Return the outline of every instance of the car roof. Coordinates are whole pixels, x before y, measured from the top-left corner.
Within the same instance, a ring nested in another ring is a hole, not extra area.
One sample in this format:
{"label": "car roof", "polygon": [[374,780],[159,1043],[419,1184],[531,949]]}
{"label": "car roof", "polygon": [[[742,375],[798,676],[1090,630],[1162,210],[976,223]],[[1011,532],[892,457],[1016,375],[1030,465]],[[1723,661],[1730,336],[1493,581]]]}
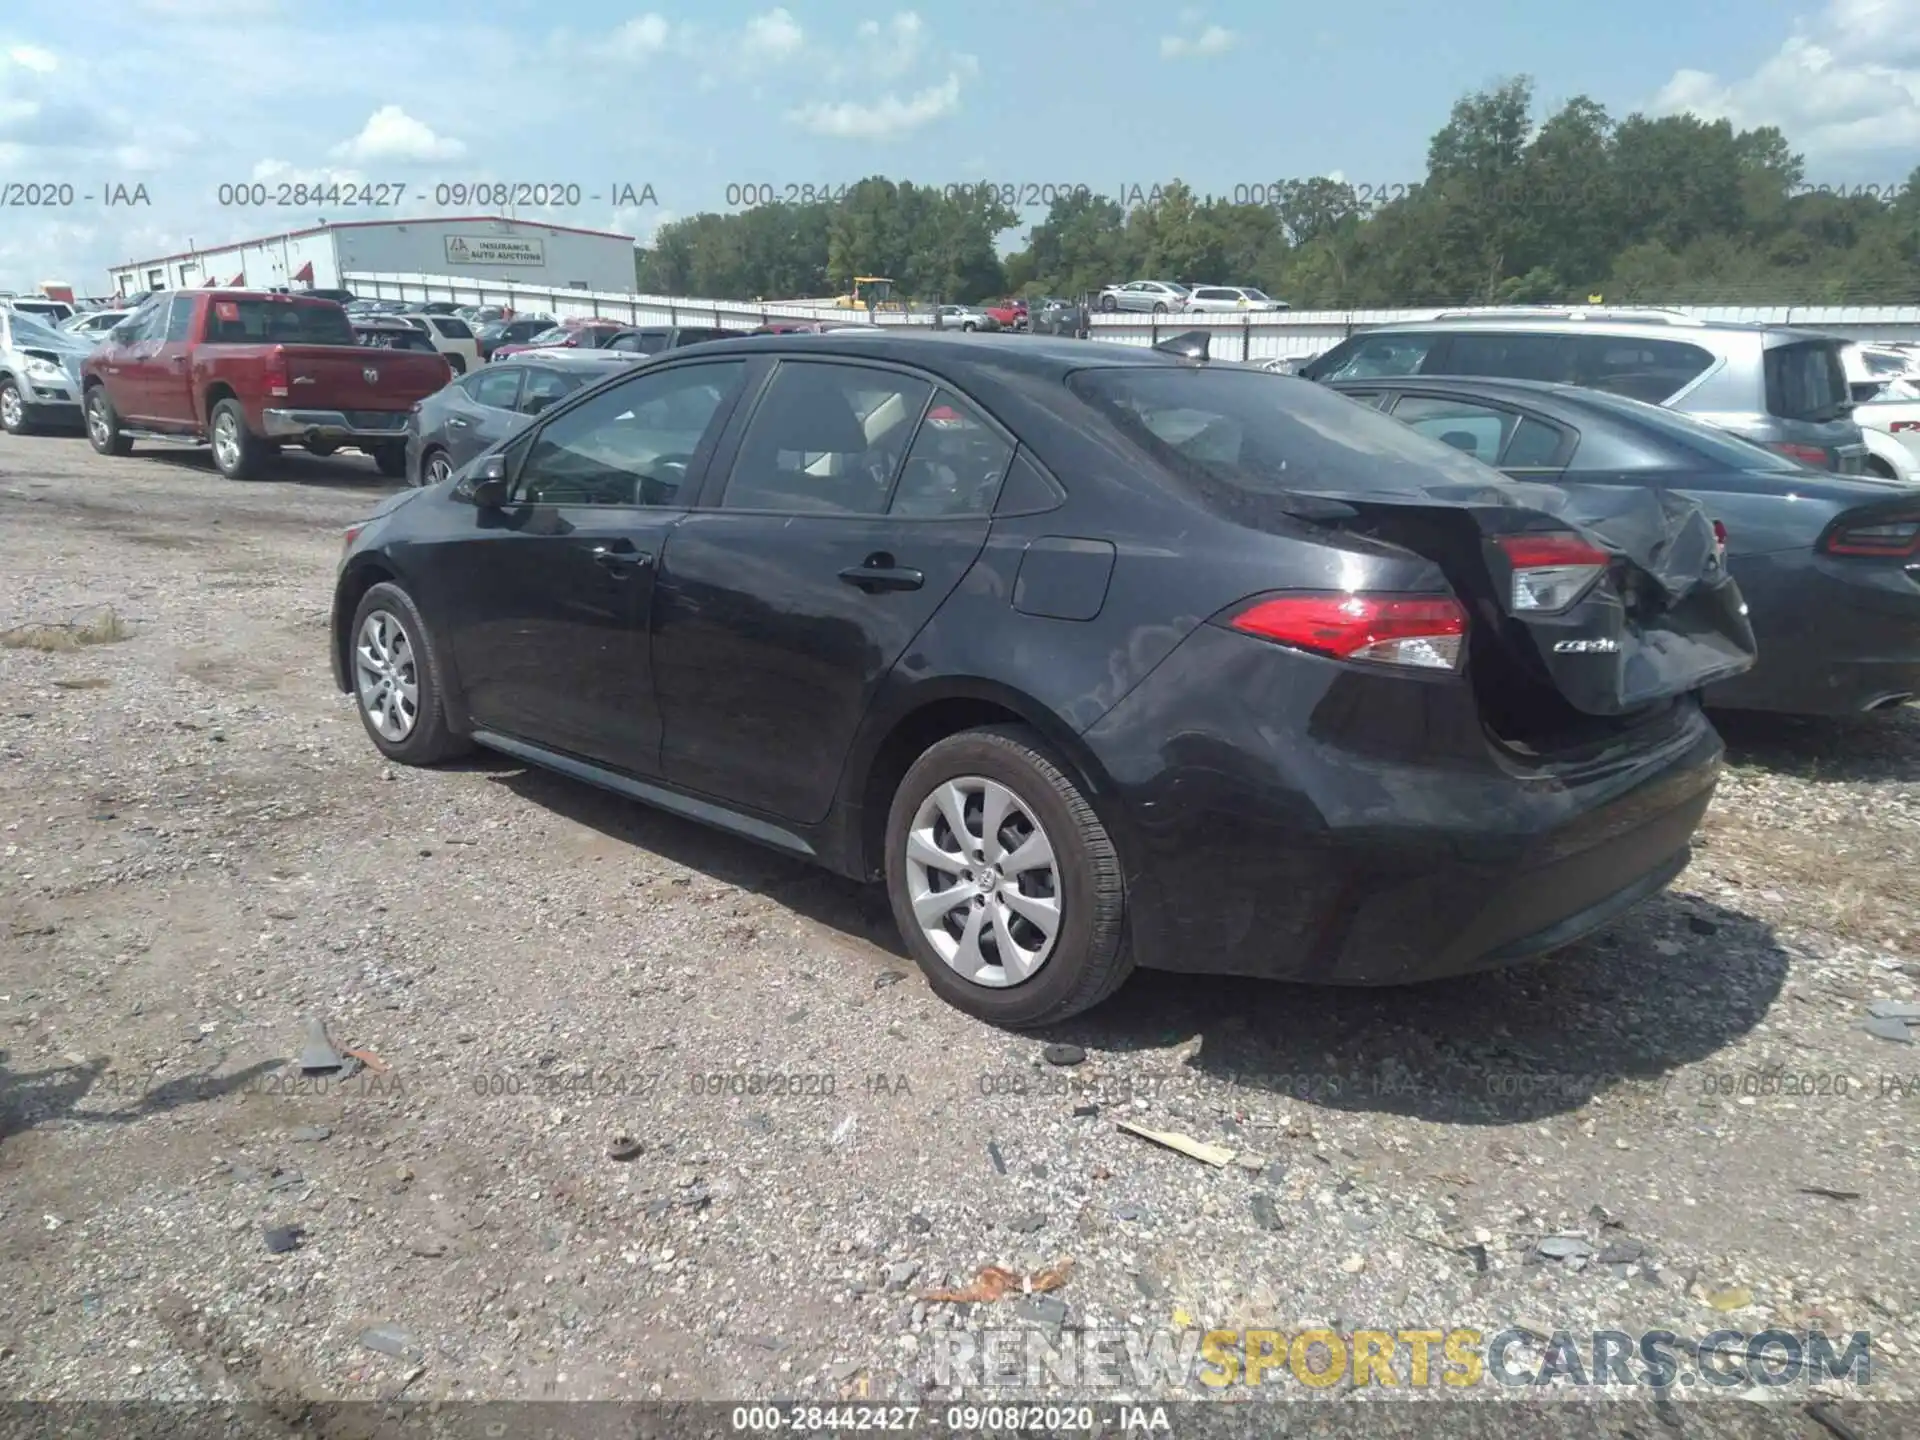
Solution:
{"label": "car roof", "polygon": [[920,366],[936,371],[986,368],[1059,378],[1081,369],[1141,366],[1174,367],[1193,363],[1143,347],[1048,337],[1024,337],[1011,341],[1005,336],[974,335],[924,326],[856,326],[826,334],[746,335],[708,342],[672,353],[692,356],[708,347],[725,347],[727,354],[769,353],[840,358],[852,357]]}
{"label": "car roof", "polygon": [[1799,340],[1818,338],[1814,332],[1779,325],[1719,320],[1587,317],[1567,318],[1565,313],[1500,315],[1487,312],[1463,312],[1454,318],[1393,322],[1372,326],[1352,337],[1440,332],[1515,332],[1576,335],[1588,333],[1642,339],[1666,339],[1685,343],[1691,335],[1759,335],[1770,339]]}
{"label": "car roof", "polygon": [[504,366],[519,363],[558,363],[564,365],[631,365],[632,361],[626,352],[613,352],[596,349],[585,350],[561,347],[537,347],[517,351],[491,363]]}

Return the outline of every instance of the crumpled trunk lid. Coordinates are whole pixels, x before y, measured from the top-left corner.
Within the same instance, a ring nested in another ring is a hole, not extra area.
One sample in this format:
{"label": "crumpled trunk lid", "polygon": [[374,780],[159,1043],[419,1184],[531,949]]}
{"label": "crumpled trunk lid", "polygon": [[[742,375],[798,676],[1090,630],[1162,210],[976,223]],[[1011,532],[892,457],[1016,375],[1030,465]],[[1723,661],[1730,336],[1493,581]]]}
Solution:
{"label": "crumpled trunk lid", "polygon": [[[1508,482],[1495,485],[1436,485],[1411,493],[1294,492],[1315,503],[1312,520],[1409,549],[1438,564],[1477,623],[1469,627],[1469,665],[1495,728],[1537,729],[1555,697],[1578,715],[1623,717],[1743,672],[1753,665],[1757,652],[1743,599],[1728,572],[1712,523],[1696,503],[1658,488],[1555,486]],[[1563,612],[1548,614],[1515,608],[1512,562],[1500,543],[1504,537],[1570,534],[1605,552],[1609,560],[1597,581]]]}

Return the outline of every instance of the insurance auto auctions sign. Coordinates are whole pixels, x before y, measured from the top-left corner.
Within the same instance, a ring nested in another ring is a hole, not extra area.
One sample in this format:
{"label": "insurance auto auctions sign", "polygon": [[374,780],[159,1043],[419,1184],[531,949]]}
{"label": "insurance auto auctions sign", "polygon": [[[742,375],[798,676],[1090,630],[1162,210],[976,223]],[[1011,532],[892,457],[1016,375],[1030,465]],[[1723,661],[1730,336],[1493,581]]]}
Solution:
{"label": "insurance auto auctions sign", "polygon": [[544,241],[536,239],[449,235],[444,238],[446,261],[451,264],[478,265],[545,265]]}

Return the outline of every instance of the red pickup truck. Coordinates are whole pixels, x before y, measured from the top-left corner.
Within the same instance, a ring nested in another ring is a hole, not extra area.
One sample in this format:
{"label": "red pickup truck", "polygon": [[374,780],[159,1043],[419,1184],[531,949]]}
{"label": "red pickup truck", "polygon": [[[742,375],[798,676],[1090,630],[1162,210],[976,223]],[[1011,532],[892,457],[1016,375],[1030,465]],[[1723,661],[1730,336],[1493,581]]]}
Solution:
{"label": "red pickup truck", "polygon": [[383,476],[405,475],[405,427],[413,404],[449,384],[452,371],[441,355],[369,348],[361,344],[341,305],[332,301],[278,293],[211,289],[154,293],[82,365],[83,402],[90,443],[102,454],[126,455],[136,439],[211,445],[216,466],[229,479],[251,479],[284,444],[296,444],[320,456],[351,447],[373,456]]}

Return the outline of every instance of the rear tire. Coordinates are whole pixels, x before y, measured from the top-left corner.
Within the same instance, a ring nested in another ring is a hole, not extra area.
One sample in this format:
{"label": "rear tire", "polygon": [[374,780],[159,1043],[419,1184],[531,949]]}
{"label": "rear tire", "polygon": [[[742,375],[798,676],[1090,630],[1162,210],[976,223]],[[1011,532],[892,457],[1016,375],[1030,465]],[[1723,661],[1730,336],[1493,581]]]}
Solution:
{"label": "rear tire", "polygon": [[1101,296],[1097,303],[1097,307],[1101,313],[1115,313],[1118,308],[1117,300],[1112,296]]}
{"label": "rear tire", "polygon": [[[893,798],[887,831],[885,872],[889,897],[902,937],[934,990],[955,1007],[992,1024],[1019,1029],[1047,1025],[1094,1007],[1120,986],[1133,967],[1126,941],[1125,888],[1120,860],[1106,829],[1069,774],[1031,730],[1021,726],[995,726],[961,732],[935,743],[908,769]],[[995,836],[986,836],[983,816],[989,803],[1005,809]],[[1002,943],[1037,959],[1011,967],[1000,958]],[[965,836],[948,819],[957,809]],[[1039,922],[1051,908],[1051,933]]]}
{"label": "rear tire", "polygon": [[440,656],[422,616],[408,593],[391,581],[372,585],[357,605],[349,634],[347,666],[358,713],[371,740],[385,757],[406,765],[429,766],[472,750],[472,742],[451,732],[445,720]]}
{"label": "rear tire", "polygon": [[371,453],[382,476],[389,478],[405,478],[407,471],[406,453],[404,445],[382,445]]}
{"label": "rear tire", "polygon": [[257,478],[270,454],[269,447],[249,430],[244,410],[239,401],[230,398],[221,400],[214,406],[209,423],[214,463],[221,474],[230,480],[243,481]]}
{"label": "rear tire", "polygon": [[132,441],[120,429],[117,414],[103,386],[97,384],[85,391],[84,409],[90,445],[98,454],[116,456],[126,456],[132,452]]}

